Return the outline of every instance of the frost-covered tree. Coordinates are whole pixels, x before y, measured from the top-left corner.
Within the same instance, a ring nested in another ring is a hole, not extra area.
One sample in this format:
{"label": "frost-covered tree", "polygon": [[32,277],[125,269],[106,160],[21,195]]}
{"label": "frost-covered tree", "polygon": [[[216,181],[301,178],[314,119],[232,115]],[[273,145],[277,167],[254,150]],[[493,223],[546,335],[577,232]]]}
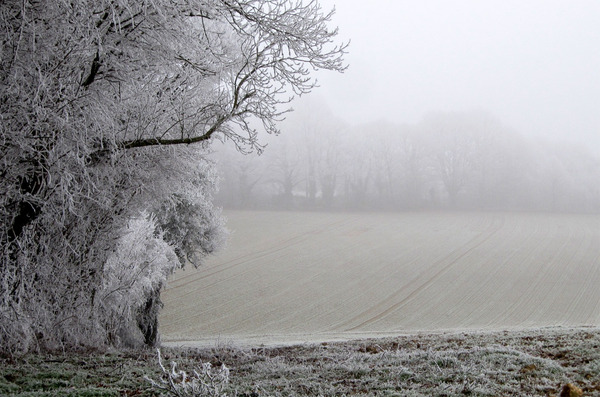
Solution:
{"label": "frost-covered tree", "polygon": [[0,3],[0,201],[0,351],[121,343],[132,337],[131,324],[137,321],[147,343],[154,343],[158,293],[169,272],[192,259],[196,264],[216,247],[223,236],[219,212],[210,204],[214,180],[212,166],[205,158],[208,142],[215,137],[232,143],[242,151],[261,150],[254,125],[261,125],[270,133],[277,132],[276,123],[292,93],[307,93],[316,85],[310,74],[313,69],[343,70],[342,57],[346,46],[332,43],[337,32],[326,27],[332,13],[324,13],[316,1],[276,0],[74,0],[7,0]]}

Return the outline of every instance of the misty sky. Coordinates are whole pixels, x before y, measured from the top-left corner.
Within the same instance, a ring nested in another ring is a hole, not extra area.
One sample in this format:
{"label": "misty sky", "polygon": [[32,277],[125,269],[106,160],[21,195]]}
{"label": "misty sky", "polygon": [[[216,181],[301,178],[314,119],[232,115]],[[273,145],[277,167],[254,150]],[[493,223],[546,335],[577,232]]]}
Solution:
{"label": "misty sky", "polygon": [[582,141],[596,153],[600,153],[600,0],[529,0],[525,1],[435,0],[375,0],[368,2],[361,0],[319,0],[325,10],[336,7],[333,25],[339,27],[340,38],[352,41],[346,58],[351,68],[344,74],[319,74],[320,87],[315,94],[328,102],[334,113],[349,123],[359,123],[384,119],[399,123],[419,121],[426,112],[441,110],[445,111],[486,110],[522,133],[533,135],[544,135]]}

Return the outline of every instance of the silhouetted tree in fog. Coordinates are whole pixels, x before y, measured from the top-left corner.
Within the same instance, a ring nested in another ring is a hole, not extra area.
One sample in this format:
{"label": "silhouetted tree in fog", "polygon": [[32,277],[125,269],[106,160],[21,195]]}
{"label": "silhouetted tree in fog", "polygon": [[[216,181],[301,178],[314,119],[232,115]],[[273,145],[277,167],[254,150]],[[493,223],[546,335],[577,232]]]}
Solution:
{"label": "silhouetted tree in fog", "polygon": [[[300,208],[396,209],[439,208],[557,211],[600,211],[599,189],[597,181],[600,176],[600,160],[584,148],[576,149],[568,145],[550,145],[540,138],[528,139],[485,112],[435,112],[413,125],[398,125],[379,122],[355,126],[344,125],[331,114],[321,111],[326,105],[301,106],[301,110],[282,125],[288,133],[285,145],[289,148],[296,148],[298,156],[294,157],[298,178],[293,190],[296,195],[308,198]],[[272,155],[268,152],[260,159],[263,167],[273,167],[282,151],[274,146]],[[263,184],[255,188],[265,195],[271,195]],[[313,180],[316,172],[318,184]]]}

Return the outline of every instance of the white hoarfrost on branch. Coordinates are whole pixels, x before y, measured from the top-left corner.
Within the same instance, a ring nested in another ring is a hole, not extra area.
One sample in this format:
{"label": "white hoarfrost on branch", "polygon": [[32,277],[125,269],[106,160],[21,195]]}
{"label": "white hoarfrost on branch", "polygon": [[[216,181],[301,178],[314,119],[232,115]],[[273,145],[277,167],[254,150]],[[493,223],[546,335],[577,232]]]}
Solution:
{"label": "white hoarfrost on branch", "polygon": [[[165,274],[190,262],[197,265],[222,243],[224,232],[219,210],[211,205],[216,180],[212,164],[206,158],[211,138],[233,143],[241,152],[262,150],[253,125],[257,123],[270,133],[277,133],[276,122],[284,114],[291,95],[309,92],[316,84],[310,73],[316,69],[345,70],[342,58],[347,45],[333,43],[337,32],[328,28],[331,14],[322,11],[317,1],[271,0],[74,0],[6,0],[0,3],[0,230],[0,352],[127,343],[136,335],[125,335],[129,326],[136,322],[146,344],[157,343],[157,316]],[[114,311],[126,315],[115,323]],[[158,262],[147,262],[150,250]],[[139,279],[126,278],[139,273]]]}
{"label": "white hoarfrost on branch", "polygon": [[213,368],[210,362],[200,363],[202,365],[188,374],[186,371],[177,369],[177,363],[172,360],[170,371],[163,364],[160,350],[157,349],[158,363],[162,373],[161,378],[157,381],[147,377],[146,378],[155,390],[163,392],[161,395],[171,395],[183,397],[199,397],[203,396],[224,397],[227,395],[224,390],[229,382],[230,370],[223,364],[218,368]]}
{"label": "white hoarfrost on branch", "polygon": [[164,284],[178,262],[174,248],[165,241],[161,233],[157,233],[157,227],[154,217],[147,213],[142,213],[139,217],[131,220],[121,233],[114,252],[108,257],[103,269],[105,276],[98,294],[104,308],[107,312],[106,316],[112,324],[107,327],[115,335],[136,332],[135,326],[128,329],[132,324],[125,323],[122,319],[133,319],[137,313],[132,313],[132,309],[142,306],[154,292]]}

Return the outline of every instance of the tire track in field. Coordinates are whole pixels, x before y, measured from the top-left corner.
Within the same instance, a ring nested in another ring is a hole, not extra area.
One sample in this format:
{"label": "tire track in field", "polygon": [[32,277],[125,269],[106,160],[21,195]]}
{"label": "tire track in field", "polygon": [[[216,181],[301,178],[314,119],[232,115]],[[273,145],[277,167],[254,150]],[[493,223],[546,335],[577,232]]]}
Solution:
{"label": "tire track in field", "polygon": [[[557,233],[555,229],[542,228],[537,230],[534,241],[544,241],[544,244],[536,244],[520,262],[527,265],[529,272],[525,274],[528,281],[525,287],[516,291],[517,296],[502,312],[498,313],[490,320],[488,324],[509,323],[514,326],[522,326],[528,323],[545,321],[539,318],[540,313],[544,313],[542,317],[556,321],[555,314],[557,307],[564,303],[565,297],[557,294],[553,287],[555,281],[560,279],[564,274],[560,269],[568,266],[572,258],[581,248],[582,242],[578,239],[574,229],[570,228],[566,237]],[[578,249],[573,251],[574,246]]]}
{"label": "tire track in field", "polygon": [[[513,221],[504,226],[494,245],[495,253],[481,259],[469,265],[469,269],[460,275],[469,277],[462,279],[462,284],[458,287],[461,291],[457,300],[452,303],[451,307],[446,310],[446,315],[451,318],[460,318],[460,327],[466,328],[471,320],[477,317],[485,304],[495,303],[501,300],[501,295],[507,292],[496,286],[497,280],[503,278],[502,274],[510,264],[515,262],[521,254],[520,246],[528,246],[538,236],[534,233],[529,233],[523,239],[523,233],[518,233],[518,224]],[[477,281],[471,279],[483,273]],[[452,291],[450,298],[457,293]],[[509,250],[505,247],[515,247]],[[471,309],[466,313],[465,308]],[[490,310],[482,309],[488,312]]]}
{"label": "tire track in field", "polygon": [[[244,264],[248,262],[263,258],[282,251],[306,241],[311,235],[318,234],[339,226],[351,220],[351,218],[344,218],[321,226],[317,229],[312,229],[303,233],[284,240],[278,241],[275,245],[260,251],[248,253],[226,261],[218,265],[213,271],[199,273],[193,277],[185,277],[180,283],[179,280],[170,282],[169,289],[174,291],[193,283],[209,278]],[[235,277],[239,277],[240,273],[236,273]]]}
{"label": "tire track in field", "polygon": [[[541,292],[544,290],[538,288],[540,278],[544,276],[551,260],[537,259],[545,257],[551,258],[556,247],[562,240],[555,241],[555,226],[550,227],[544,223],[540,223],[538,219],[534,218],[526,221],[519,220],[520,230],[515,231],[518,241],[510,244],[511,249],[506,254],[499,268],[505,272],[512,274],[506,278],[500,278],[504,283],[509,282],[509,289],[504,285],[496,288],[495,297],[484,301],[488,306],[486,320],[482,323],[486,328],[497,327],[499,323],[508,326],[520,326],[527,318],[518,318],[527,314],[523,311],[515,311],[515,307],[533,307],[529,304],[523,305],[524,301],[535,298],[544,301],[546,297],[538,294],[534,296],[529,292],[533,290]],[[495,288],[493,283],[486,288]],[[489,309],[490,304],[494,309]],[[489,314],[493,314],[490,318]]]}
{"label": "tire track in field", "polygon": [[[590,289],[597,285],[599,278],[600,266],[589,266],[586,289]],[[593,311],[587,315],[585,323],[592,324],[598,322],[598,314],[594,313],[596,311]],[[597,254],[593,257],[586,259],[591,261],[589,262],[595,264],[600,264],[600,250],[597,245],[595,245]],[[598,238],[596,234],[595,239],[591,239],[591,244],[597,244]],[[594,306],[596,307],[600,306],[600,297]]]}
{"label": "tire track in field", "polygon": [[[268,319],[269,326],[277,326],[278,332],[291,333],[297,328],[314,318],[323,314],[318,308],[318,302],[308,298],[302,293],[315,285],[329,270],[329,266],[316,266],[290,284],[289,282],[282,282],[282,280],[289,280],[289,275],[270,281],[269,285],[286,286],[286,289],[278,288],[273,295],[269,295],[269,300],[277,303],[262,310],[246,314],[243,319],[218,330],[222,332],[234,331],[238,329],[243,329],[245,324],[252,326]],[[335,234],[339,236],[347,234],[350,229],[355,230],[354,225],[359,218],[352,216],[345,219],[342,225],[336,224],[336,226],[327,228],[328,235]],[[282,307],[287,306],[292,302],[305,299],[308,305],[296,310],[282,311]],[[343,272],[344,262],[337,263],[334,254],[330,254],[332,263]],[[323,288],[331,294],[337,293],[335,289]],[[360,229],[371,229],[359,222]],[[342,233],[338,233],[335,229],[341,229]],[[298,318],[302,318],[302,322],[298,323]],[[226,301],[220,306],[227,306]],[[310,313],[307,319],[306,313]]]}
{"label": "tire track in field", "polygon": [[[595,283],[597,281],[591,277],[590,278],[593,267],[588,267],[587,277],[585,277],[583,282],[577,290],[577,293],[571,301],[566,313],[568,313],[565,320],[569,322],[574,322],[573,314],[580,312],[577,309],[586,299],[588,291],[590,291],[592,286],[591,283]],[[581,260],[577,260],[579,254],[582,250],[583,244],[583,239],[579,239],[574,236],[572,237],[573,245],[577,246],[576,250],[570,253],[567,257],[567,266],[578,267]]]}
{"label": "tire track in field", "polygon": [[[445,246],[444,253],[436,254],[426,262],[423,258],[424,247],[428,247],[427,243],[423,243],[423,230],[435,234],[439,232],[446,234],[445,228],[440,228],[440,218],[436,217],[432,224],[430,219],[424,226],[422,218],[419,222],[418,239],[412,244],[404,245],[414,234],[403,229],[402,234],[407,233],[405,237],[395,240],[404,241],[400,252],[395,252],[393,257],[388,256],[384,264],[377,268],[375,278],[369,267],[369,274],[364,274],[362,278],[357,277],[345,284],[344,290],[338,288],[336,295],[339,302],[344,302],[344,308],[355,307],[355,311],[350,311],[346,317],[353,317],[359,310],[364,313],[374,310],[375,306],[371,305],[361,305],[366,299],[360,294],[368,294],[368,290],[390,292],[389,278],[396,278],[401,285],[393,289],[396,290],[401,289],[405,291],[413,286],[416,281],[422,278],[455,251],[457,245],[463,246],[469,242],[446,245],[446,239],[443,241],[435,240],[441,245]],[[485,230],[489,224],[489,220],[482,220],[478,218],[465,223],[463,218],[451,218],[451,224],[447,224],[446,217],[443,225],[448,226],[448,230],[454,230],[468,228],[478,231]],[[329,330],[338,330],[341,324],[350,325],[349,320],[343,318],[329,324]],[[327,313],[332,314],[339,312],[339,308],[332,305]],[[375,303],[389,301],[389,295],[376,299]],[[361,291],[347,299],[348,290]],[[379,243],[386,247],[389,243],[382,239]],[[424,262],[433,264],[423,270]],[[420,271],[413,273],[414,269],[422,269]],[[323,312],[316,315],[323,317]],[[375,250],[374,255],[378,255]],[[408,272],[411,276],[406,276]]]}
{"label": "tire track in field", "polygon": [[[499,319],[504,318],[506,325],[506,319],[511,317],[507,316],[507,311],[514,303],[509,302],[513,300],[519,302],[523,299],[522,295],[531,288],[531,280],[524,285],[522,280],[530,280],[530,273],[537,275],[541,273],[544,266],[534,259],[549,249],[545,246],[554,247],[549,241],[553,238],[554,229],[548,228],[546,224],[541,224],[534,219],[519,219],[514,222],[514,228],[511,232],[500,238],[498,244],[499,262],[490,269],[486,266],[486,281],[480,284],[476,294],[472,294],[470,301],[460,301],[457,306],[466,303],[480,301],[476,308],[486,312],[486,320],[482,323],[486,328],[501,323]],[[489,320],[489,313],[495,313],[493,318]],[[543,246],[539,244],[541,240],[547,242]],[[498,286],[497,280],[502,280],[502,285]],[[493,291],[491,295],[486,294],[486,291]],[[470,315],[464,318],[470,320]]]}
{"label": "tire track in field", "polygon": [[[590,324],[594,324],[598,322],[598,318],[599,318],[597,313],[592,312],[587,315],[585,323]],[[593,267],[593,272],[590,273],[593,274],[593,277],[589,277],[589,283],[593,282],[592,281],[592,279],[595,283],[600,277],[597,276],[599,270],[600,270],[598,266],[594,266],[596,267]],[[600,263],[600,252],[594,259],[592,263]],[[600,299],[598,299],[596,303],[596,307],[600,305]]]}
{"label": "tire track in field", "polygon": [[[513,304],[507,311],[508,318],[516,318],[520,315],[523,317],[515,324],[518,326],[532,322],[532,317],[540,314],[543,303],[549,301],[554,294],[552,288],[544,288],[544,285],[554,285],[554,282],[564,278],[564,271],[560,270],[569,266],[574,253],[572,252],[573,243],[577,244],[577,248],[580,248],[581,242],[574,233],[574,229],[569,227],[568,236],[555,236],[548,239],[542,251],[544,252],[544,260],[539,262],[541,267],[529,284],[527,291],[523,291],[522,299],[516,300]],[[559,300],[550,309],[546,308],[545,313],[554,313],[561,302],[568,298],[567,293],[562,293],[558,296]],[[525,312],[529,315],[524,316]]]}
{"label": "tire track in field", "polygon": [[[343,332],[351,332],[365,326],[369,325],[382,319],[414,299],[419,294],[428,288],[441,276],[447,272],[460,260],[485,243],[504,226],[504,216],[498,217],[496,216],[488,228],[474,237],[462,246],[455,249],[448,255],[436,263],[433,267],[443,266],[435,272],[435,273],[422,282],[405,297],[399,301],[391,304],[406,291],[401,288],[378,305],[370,308],[355,316],[351,319],[337,326],[336,329],[346,327],[366,316],[370,316],[358,324],[349,328],[345,328]],[[385,310],[381,310],[382,306],[387,306]],[[442,264],[449,259],[447,264]],[[373,314],[375,312],[379,313]]]}
{"label": "tire track in field", "polygon": [[[588,305],[588,300],[593,296],[598,296],[595,291],[598,280],[598,266],[589,266],[588,263],[600,264],[598,260],[600,257],[600,250],[598,247],[598,235],[586,227],[586,234],[580,237],[580,230],[571,230],[569,250],[563,255],[560,265],[570,269],[569,277],[566,281],[571,287],[576,289],[576,293],[571,293],[571,298],[568,305],[565,309],[565,316],[562,321],[568,324],[583,323],[589,323],[590,315],[596,310],[592,310],[598,305]],[[554,306],[558,305],[560,300],[558,294],[555,294],[554,301]],[[597,252],[597,256],[590,261],[590,253]],[[582,319],[583,307],[587,307],[585,316],[585,320]],[[571,248],[576,246],[576,250]]]}
{"label": "tire track in field", "polygon": [[[209,284],[202,284],[202,289],[210,288],[218,283],[226,282],[229,280],[242,277],[247,274],[254,272],[254,268],[262,263],[259,259],[269,257],[296,245],[301,244],[316,235],[338,228],[351,221],[356,217],[353,216],[346,216],[341,219],[337,219],[324,223],[318,223],[313,227],[306,231],[294,236],[274,242],[270,242],[266,248],[238,256],[232,259],[227,260],[215,266],[206,272],[199,272],[175,281],[170,281],[167,293],[164,298],[166,305],[170,300],[175,301],[189,301],[188,296],[198,294],[198,288],[193,288],[194,284],[198,284],[205,280]],[[183,316],[179,314],[178,319],[170,319],[170,326],[188,320],[184,320],[188,315]],[[234,274],[224,278],[212,280],[217,275],[232,269]],[[223,300],[219,304],[220,306],[227,307],[232,299],[238,299],[235,297]],[[248,267],[248,269],[240,271],[235,269],[244,265],[248,265],[249,262],[256,262]],[[194,306],[194,317],[200,315],[197,306]],[[184,311],[189,312],[189,308]],[[175,300],[172,299],[176,296]]]}
{"label": "tire track in field", "polygon": [[[600,248],[598,245],[600,242],[600,223],[590,223],[586,230],[587,243],[584,247],[580,247],[577,257],[576,264],[580,265],[590,263],[595,265],[587,266],[586,275],[583,288],[580,289],[576,300],[577,304],[569,309],[569,315],[566,321],[574,322],[573,318],[576,312],[576,309],[582,301],[593,299],[585,293],[588,291],[597,291],[597,286],[599,278],[600,258]],[[600,297],[598,293],[593,293],[596,299],[595,303],[589,305],[590,309],[587,313],[583,322],[589,324],[593,322],[597,322],[597,310],[595,310],[600,302]],[[588,253],[588,255],[580,255],[580,253]],[[583,246],[583,238],[581,243]]]}

